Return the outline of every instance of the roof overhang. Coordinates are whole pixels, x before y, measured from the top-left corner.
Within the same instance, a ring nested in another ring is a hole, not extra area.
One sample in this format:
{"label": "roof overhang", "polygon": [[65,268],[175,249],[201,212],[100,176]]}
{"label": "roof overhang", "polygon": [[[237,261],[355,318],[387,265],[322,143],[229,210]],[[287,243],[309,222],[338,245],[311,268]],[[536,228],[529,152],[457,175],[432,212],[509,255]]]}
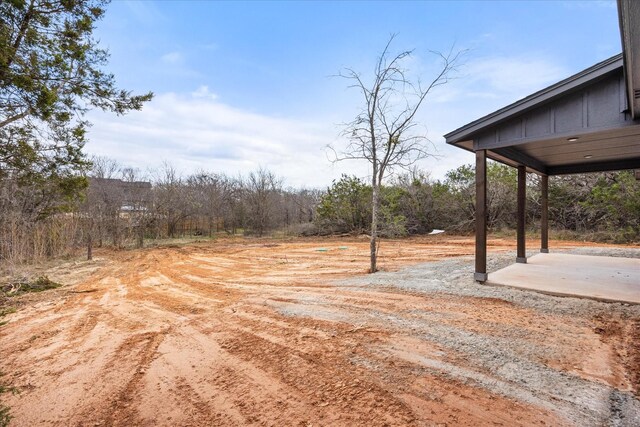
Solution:
{"label": "roof overhang", "polygon": [[525,165],[530,172],[550,175],[640,168],[640,105],[640,6],[640,1],[619,0],[620,25],[623,42],[623,53],[601,62],[564,80],[464,126],[445,135],[446,142],[471,151],[486,150],[488,157],[512,166]]}

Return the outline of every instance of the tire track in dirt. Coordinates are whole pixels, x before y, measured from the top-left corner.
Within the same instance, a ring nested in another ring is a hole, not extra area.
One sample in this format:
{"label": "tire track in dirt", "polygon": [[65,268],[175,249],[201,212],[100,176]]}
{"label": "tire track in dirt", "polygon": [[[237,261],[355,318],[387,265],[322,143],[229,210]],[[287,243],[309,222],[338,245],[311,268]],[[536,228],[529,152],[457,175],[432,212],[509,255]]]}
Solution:
{"label": "tire track in dirt", "polygon": [[[123,426],[140,425],[142,421],[135,406],[135,401],[139,394],[144,375],[150,364],[157,355],[157,351],[169,330],[164,330],[160,332],[146,332],[133,335],[122,343],[107,363],[100,375],[101,381],[109,384],[122,384],[123,377],[128,378],[122,386],[115,385],[116,391],[111,396],[105,395],[101,396],[106,406],[100,411],[93,407],[87,408],[84,412],[79,414],[79,418],[84,420],[91,419],[97,420],[94,424],[117,426]],[[83,425],[82,421],[78,425]]]}
{"label": "tire track in dirt", "polygon": [[[523,350],[513,347],[514,358],[561,372],[573,369],[587,380],[623,388],[634,381],[632,372],[638,361],[624,333],[601,338],[586,319],[573,320],[558,314],[543,313],[497,298],[478,298],[440,293],[425,294],[388,287],[337,286],[333,281],[366,271],[368,246],[364,240],[321,240],[272,243],[223,242],[107,254],[109,259],[74,289],[85,294],[69,294],[51,305],[23,309],[0,331],[1,369],[10,374],[11,384],[23,390],[19,396],[7,396],[17,425],[300,425],[471,425],[486,424],[529,425],[535,422],[556,425],[572,424],[562,413],[574,403],[520,399],[518,393],[497,393],[489,384],[472,380],[473,375],[492,381],[501,379],[499,372],[487,368],[473,351],[486,340],[522,342]],[[420,239],[384,242],[385,268],[394,269],[413,262],[471,254],[474,242],[468,238]],[[600,347],[603,355],[612,348],[621,356],[602,360],[618,377],[595,378],[582,364],[582,358],[570,355],[578,348],[585,354]],[[498,240],[491,241],[492,250],[511,250],[514,243]],[[620,319],[619,329],[636,336],[630,319]],[[449,335],[435,334],[435,328],[443,328]],[[320,246],[330,248],[326,254],[315,251]],[[465,347],[455,340],[470,337]]]}

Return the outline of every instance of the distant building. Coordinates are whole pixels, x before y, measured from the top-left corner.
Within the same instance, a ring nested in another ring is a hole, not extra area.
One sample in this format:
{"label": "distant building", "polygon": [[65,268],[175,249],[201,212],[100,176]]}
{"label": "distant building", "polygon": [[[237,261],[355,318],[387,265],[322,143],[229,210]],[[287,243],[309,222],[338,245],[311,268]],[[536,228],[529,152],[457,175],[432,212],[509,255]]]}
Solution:
{"label": "distant building", "polygon": [[112,208],[117,208],[121,214],[129,214],[135,212],[145,211],[150,207],[152,184],[145,181],[136,181],[130,182],[119,179],[89,177],[89,192],[96,202],[103,204]]}

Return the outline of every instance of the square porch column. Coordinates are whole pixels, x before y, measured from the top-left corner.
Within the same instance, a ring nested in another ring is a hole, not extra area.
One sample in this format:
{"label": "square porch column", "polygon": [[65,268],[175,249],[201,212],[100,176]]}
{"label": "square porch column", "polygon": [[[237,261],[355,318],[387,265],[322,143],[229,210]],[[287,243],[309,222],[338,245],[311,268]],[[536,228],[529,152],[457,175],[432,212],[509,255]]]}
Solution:
{"label": "square porch column", "polygon": [[542,175],[541,180],[541,246],[540,253],[549,253],[548,238],[548,175]]}
{"label": "square porch column", "polygon": [[517,254],[516,263],[527,263],[526,252],[526,238],[525,234],[526,218],[526,168],[523,164],[517,167],[518,172],[517,185]]}
{"label": "square porch column", "polygon": [[479,150],[475,152],[476,156],[476,169],[475,173],[476,195],[475,217],[476,235],[475,262],[475,268],[474,279],[479,282],[485,282],[488,278],[486,265],[487,245],[487,212],[486,195],[487,191],[486,182],[486,150]]}

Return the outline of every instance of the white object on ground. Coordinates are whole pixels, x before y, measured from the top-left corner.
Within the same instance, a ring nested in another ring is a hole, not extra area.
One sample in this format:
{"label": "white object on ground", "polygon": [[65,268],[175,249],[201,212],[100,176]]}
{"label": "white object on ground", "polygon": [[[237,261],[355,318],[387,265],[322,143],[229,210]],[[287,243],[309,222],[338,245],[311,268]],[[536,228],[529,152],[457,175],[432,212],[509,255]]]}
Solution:
{"label": "white object on ground", "polygon": [[441,230],[435,229],[433,231],[428,234],[431,235],[435,235],[440,234],[445,232],[445,230]]}

